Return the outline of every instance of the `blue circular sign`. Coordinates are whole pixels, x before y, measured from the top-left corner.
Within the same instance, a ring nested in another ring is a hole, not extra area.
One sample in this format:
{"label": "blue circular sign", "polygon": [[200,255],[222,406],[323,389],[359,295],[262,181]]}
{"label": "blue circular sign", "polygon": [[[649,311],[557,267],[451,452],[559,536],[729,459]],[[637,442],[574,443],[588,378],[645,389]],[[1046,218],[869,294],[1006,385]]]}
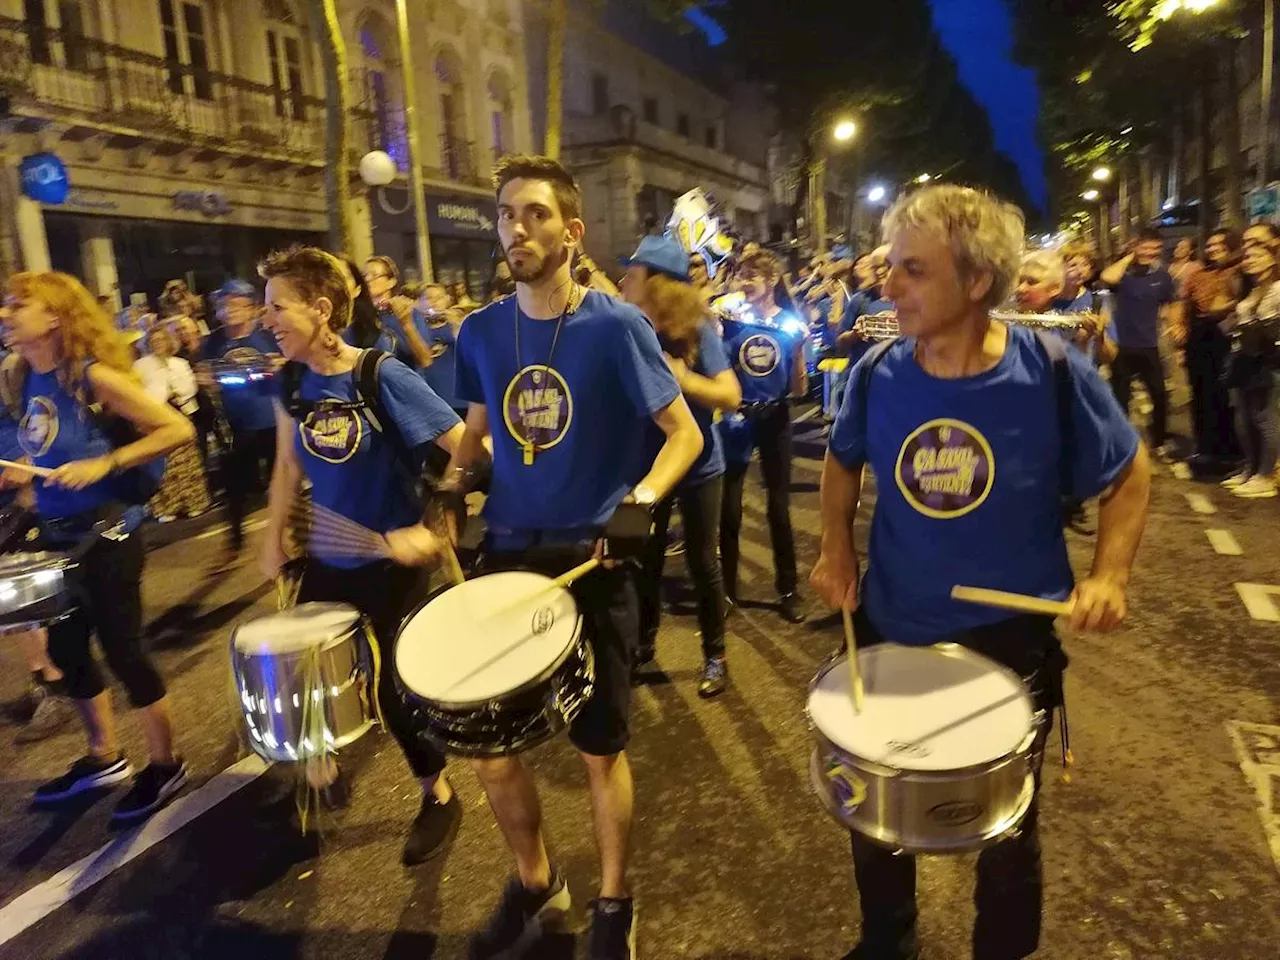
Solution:
{"label": "blue circular sign", "polygon": [[67,198],[70,186],[67,171],[61,159],[53,153],[45,152],[25,157],[20,164],[19,170],[23,194],[31,199],[44,204],[57,205],[64,203]]}

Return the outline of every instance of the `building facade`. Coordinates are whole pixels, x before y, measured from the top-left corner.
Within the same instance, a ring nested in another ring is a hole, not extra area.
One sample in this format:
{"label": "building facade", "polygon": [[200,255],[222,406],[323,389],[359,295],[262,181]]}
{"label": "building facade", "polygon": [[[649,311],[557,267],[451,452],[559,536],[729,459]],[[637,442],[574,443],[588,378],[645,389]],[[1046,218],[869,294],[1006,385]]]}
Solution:
{"label": "building facade", "polygon": [[[663,230],[676,197],[697,186],[712,196],[736,233],[744,239],[767,239],[770,199],[766,166],[771,115],[747,89],[728,80],[702,35],[677,31],[646,16],[642,5],[612,0],[604,4],[571,0],[564,45],[562,125],[562,159],[578,178],[584,193],[587,251],[606,268],[616,258],[630,253],[642,235]],[[536,139],[545,137],[547,75],[545,26],[530,3],[528,17],[531,101]]]}
{"label": "building facade", "polygon": [[[317,36],[303,0],[0,0],[0,275],[18,269],[60,269],[80,275],[94,291],[121,304],[135,295],[155,296],[170,278],[181,277],[204,293],[231,276],[248,277],[261,254],[294,241],[325,243],[324,153],[326,141],[324,87]],[[496,154],[528,146],[529,126],[519,0],[410,0],[410,32],[418,106],[419,146],[430,205],[489,194],[481,185]],[[417,265],[405,175],[408,169],[402,77],[393,0],[338,3],[349,68],[351,115],[349,148],[354,162],[370,149],[386,149],[403,176],[386,189],[352,184],[353,255],[360,258],[377,251],[398,257],[412,274]],[[65,170],[70,188],[63,202],[37,201],[19,173],[24,157],[52,154]],[[470,280],[479,291],[484,271],[467,274],[470,252],[452,246],[443,221],[438,270],[443,278]]]}

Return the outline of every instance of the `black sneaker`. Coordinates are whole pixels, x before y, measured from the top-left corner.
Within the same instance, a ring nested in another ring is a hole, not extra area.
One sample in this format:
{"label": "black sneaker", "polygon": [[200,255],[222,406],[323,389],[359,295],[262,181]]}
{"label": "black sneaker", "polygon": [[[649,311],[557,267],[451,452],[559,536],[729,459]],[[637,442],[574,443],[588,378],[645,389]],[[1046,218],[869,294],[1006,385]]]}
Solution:
{"label": "black sneaker", "polygon": [[591,902],[591,926],[589,938],[588,960],[635,960],[636,952],[635,913],[633,899],[600,898]]}
{"label": "black sneaker", "polygon": [[784,619],[793,624],[799,624],[805,622],[806,616],[802,609],[799,597],[795,592],[780,595],[779,608]]}
{"label": "black sneaker", "polygon": [[541,936],[547,925],[563,919],[571,907],[570,893],[563,876],[554,870],[548,889],[534,893],[526,889],[517,877],[511,879],[504,890],[502,897],[485,930],[475,936],[469,945],[468,960],[515,960]]}
{"label": "black sneaker", "polygon": [[728,681],[728,674],[727,663],[723,657],[708,659],[705,663],[698,689],[699,696],[708,699],[719,695],[727,689]]}
{"label": "black sneaker", "polygon": [[135,779],[134,785],[118,804],[112,816],[112,823],[129,822],[146,818],[166,805],[187,781],[188,772],[185,764],[180,758],[170,764],[149,764]]}
{"label": "black sneaker", "polygon": [[34,803],[38,805],[57,803],[86,792],[110,787],[130,779],[133,775],[133,769],[125,757],[121,755],[115,759],[108,761],[86,756],[74,762],[65,774],[38,787],[35,792]]}
{"label": "black sneaker", "polygon": [[462,815],[462,809],[455,790],[447,803],[440,803],[433,793],[425,795],[420,811],[412,823],[402,854],[402,863],[406,866],[416,866],[433,858],[443,852],[456,835]]}

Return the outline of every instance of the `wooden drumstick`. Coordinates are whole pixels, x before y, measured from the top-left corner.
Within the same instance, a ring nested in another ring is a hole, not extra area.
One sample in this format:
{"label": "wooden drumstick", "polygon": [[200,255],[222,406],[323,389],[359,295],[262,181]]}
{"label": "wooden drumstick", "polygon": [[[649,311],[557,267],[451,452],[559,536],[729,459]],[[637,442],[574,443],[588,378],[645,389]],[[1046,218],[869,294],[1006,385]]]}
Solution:
{"label": "wooden drumstick", "polygon": [[42,478],[50,476],[54,471],[48,468],[39,467],[31,464],[3,459],[0,459],[0,468],[7,468],[20,470]]}
{"label": "wooden drumstick", "polygon": [[1070,616],[1074,608],[1074,604],[1068,601],[1058,601],[1032,596],[996,590],[957,585],[951,591],[951,598],[965,602],[995,607],[1018,612],[1055,616]]}
{"label": "wooden drumstick", "polygon": [[850,675],[852,700],[855,714],[859,714],[862,710],[864,694],[863,681],[861,676],[856,639],[851,611],[846,607],[842,607],[843,624],[846,642],[848,667]]}
{"label": "wooden drumstick", "polygon": [[548,594],[560,589],[566,589],[574,582],[599,567],[602,562],[600,558],[594,557],[561,575],[545,585],[489,614],[486,620],[508,615],[513,611],[534,604]]}

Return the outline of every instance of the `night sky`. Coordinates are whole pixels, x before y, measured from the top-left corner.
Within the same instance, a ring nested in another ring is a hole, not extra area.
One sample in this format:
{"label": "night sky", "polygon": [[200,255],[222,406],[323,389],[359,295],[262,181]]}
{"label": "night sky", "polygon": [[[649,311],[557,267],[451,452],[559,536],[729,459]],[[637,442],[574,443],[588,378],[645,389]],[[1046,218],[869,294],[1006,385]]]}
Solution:
{"label": "night sky", "polygon": [[1009,15],[1001,0],[931,0],[935,25],[944,45],[956,59],[961,80],[985,107],[992,123],[997,147],[1013,159],[1020,171],[1023,182],[1032,201],[1043,209],[1047,203],[1047,186],[1044,173],[1044,158],[1037,136],[1038,93],[1033,71],[1012,62],[1013,37]]}

